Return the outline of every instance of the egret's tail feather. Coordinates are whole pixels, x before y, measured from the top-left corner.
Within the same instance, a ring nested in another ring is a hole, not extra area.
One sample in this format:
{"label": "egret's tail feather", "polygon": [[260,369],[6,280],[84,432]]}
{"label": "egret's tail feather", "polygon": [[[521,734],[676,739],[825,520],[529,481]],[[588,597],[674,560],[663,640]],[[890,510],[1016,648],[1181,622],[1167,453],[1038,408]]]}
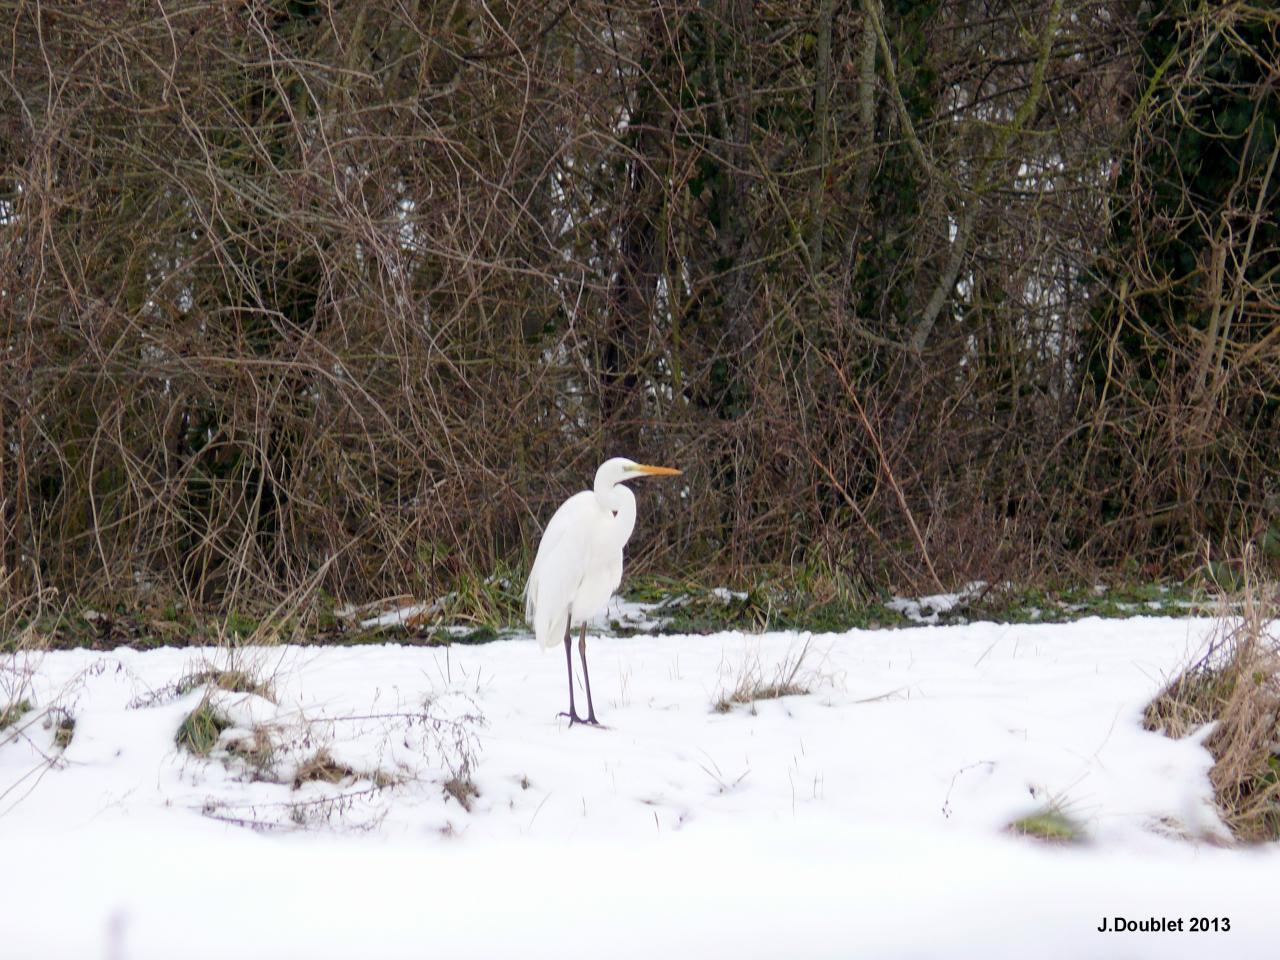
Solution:
{"label": "egret's tail feather", "polygon": [[549,648],[555,646],[562,641],[568,627],[569,610],[565,610],[557,612],[557,608],[546,602],[539,603],[538,590],[538,580],[535,574],[530,576],[525,593],[525,608],[526,620],[533,629],[537,640],[541,646]]}

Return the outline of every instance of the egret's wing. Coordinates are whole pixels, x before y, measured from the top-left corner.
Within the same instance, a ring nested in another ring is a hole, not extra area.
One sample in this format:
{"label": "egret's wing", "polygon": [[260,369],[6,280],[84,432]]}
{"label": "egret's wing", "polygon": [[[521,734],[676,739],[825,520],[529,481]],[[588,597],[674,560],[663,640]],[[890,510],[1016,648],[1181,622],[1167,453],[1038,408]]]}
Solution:
{"label": "egret's wing", "polygon": [[597,512],[592,491],[584,491],[567,499],[552,517],[543,534],[525,591],[526,617],[540,643],[545,646],[553,646],[562,640],[568,627],[570,611],[574,596],[587,572],[592,522]]}

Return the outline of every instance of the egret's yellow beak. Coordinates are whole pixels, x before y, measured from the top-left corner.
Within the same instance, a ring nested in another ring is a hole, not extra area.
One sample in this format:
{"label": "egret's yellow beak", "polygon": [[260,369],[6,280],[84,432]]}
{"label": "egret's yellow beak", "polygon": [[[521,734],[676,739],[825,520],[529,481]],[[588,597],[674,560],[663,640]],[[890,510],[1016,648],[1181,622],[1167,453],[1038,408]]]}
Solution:
{"label": "egret's yellow beak", "polygon": [[653,476],[676,476],[681,475],[682,471],[678,469],[660,466],[654,466],[642,464],[636,464],[633,471]]}

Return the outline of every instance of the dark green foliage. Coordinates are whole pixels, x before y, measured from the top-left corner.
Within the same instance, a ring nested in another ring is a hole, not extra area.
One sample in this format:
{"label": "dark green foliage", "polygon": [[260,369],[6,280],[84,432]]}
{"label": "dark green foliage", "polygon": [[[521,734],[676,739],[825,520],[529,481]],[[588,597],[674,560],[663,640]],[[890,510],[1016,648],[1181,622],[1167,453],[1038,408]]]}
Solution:
{"label": "dark green foliage", "polygon": [[1116,213],[1111,222],[1112,249],[1106,258],[1093,340],[1086,338],[1088,386],[1098,407],[1091,412],[1101,428],[1080,443],[1090,454],[1086,484],[1104,493],[1096,505],[1104,526],[1155,553],[1163,549],[1187,555],[1205,542],[1264,541],[1276,506],[1272,452],[1280,440],[1280,364],[1272,343],[1280,278],[1280,169],[1276,168],[1280,102],[1274,91],[1274,71],[1280,52],[1274,13],[1262,7],[1179,1],[1144,6],[1132,121],[1133,149],[1118,156]]}
{"label": "dark green foliage", "polygon": [[[1253,284],[1280,267],[1280,220],[1273,215],[1280,203],[1280,176],[1265,177],[1280,128],[1280,97],[1265,94],[1280,53],[1275,24],[1263,13],[1226,16],[1216,23],[1203,2],[1180,1],[1150,5],[1143,29],[1141,81],[1150,94],[1140,102],[1134,119],[1138,132],[1137,166],[1127,162],[1122,169],[1120,189],[1141,186],[1145,202],[1125,207],[1113,224],[1119,241],[1142,243],[1151,269],[1151,290],[1134,298],[1134,310],[1164,338],[1177,338],[1180,325],[1206,330],[1213,307],[1207,287],[1214,282],[1210,260],[1214,246],[1229,242],[1228,232],[1253,232],[1253,254],[1244,260],[1244,279]],[[1148,340],[1130,328],[1120,342],[1132,352],[1147,351],[1147,372],[1154,376],[1160,363],[1160,339]],[[1246,314],[1239,319],[1250,328],[1252,341],[1269,331],[1274,321]],[[1254,224],[1251,217],[1255,208],[1268,212]]]}

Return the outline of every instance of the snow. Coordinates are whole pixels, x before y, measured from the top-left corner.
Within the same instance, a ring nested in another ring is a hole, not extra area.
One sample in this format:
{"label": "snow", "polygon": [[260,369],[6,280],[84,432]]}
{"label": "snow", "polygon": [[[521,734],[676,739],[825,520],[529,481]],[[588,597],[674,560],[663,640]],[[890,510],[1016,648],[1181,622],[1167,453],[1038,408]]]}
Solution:
{"label": "snow", "polygon": [[414,626],[443,609],[443,601],[439,600],[431,603],[414,603],[400,606],[373,617],[360,620],[359,625],[363,629],[390,627],[403,627]]}
{"label": "snow", "polygon": [[923,596],[918,598],[895,597],[885,604],[887,608],[901,614],[908,619],[917,623],[933,625],[938,623],[940,615],[949,613],[970,600],[981,595],[989,585],[984,581],[972,581],[957,592]]}
{"label": "snow", "polygon": [[[610,633],[615,625],[621,630],[648,633],[666,631],[671,623],[671,611],[688,604],[694,599],[690,594],[677,594],[658,601],[645,601],[625,600],[617,594],[610,599],[605,613],[596,618],[594,625],[603,632]],[[747,600],[749,594],[722,587],[714,587],[707,595],[724,604]]]}
{"label": "snow", "polygon": [[[65,706],[77,719],[71,743],[59,756],[51,730],[28,718],[0,737],[0,836],[8,879],[0,903],[0,954],[7,958],[330,957],[583,957],[717,956],[1178,957],[1263,948],[1275,936],[1271,896],[1280,853],[1230,848],[1212,805],[1203,733],[1177,742],[1141,729],[1142,706],[1209,636],[1210,620],[1139,619],[1052,625],[973,625],[843,633],[637,637],[588,640],[595,706],[607,729],[565,726],[564,658],[526,638],[447,648],[385,646],[251,649],[232,665],[213,649],[50,653],[32,665],[32,702]],[[241,668],[270,681],[270,698],[218,689],[207,695],[232,723],[209,760],[176,748],[175,731],[208,691],[177,692],[176,680],[208,665]],[[810,642],[800,675],[812,692],[716,712],[712,707],[753,663],[765,676]],[[1058,848],[1010,834],[1007,824],[1052,802],[1082,824],[1087,842]],[[1231,933],[1097,933],[1102,917],[1230,917]],[[355,772],[338,783],[292,781],[318,749]],[[251,739],[255,726],[270,731],[272,762],[256,771],[228,750]],[[442,785],[469,774],[479,792],[466,810]]]}

